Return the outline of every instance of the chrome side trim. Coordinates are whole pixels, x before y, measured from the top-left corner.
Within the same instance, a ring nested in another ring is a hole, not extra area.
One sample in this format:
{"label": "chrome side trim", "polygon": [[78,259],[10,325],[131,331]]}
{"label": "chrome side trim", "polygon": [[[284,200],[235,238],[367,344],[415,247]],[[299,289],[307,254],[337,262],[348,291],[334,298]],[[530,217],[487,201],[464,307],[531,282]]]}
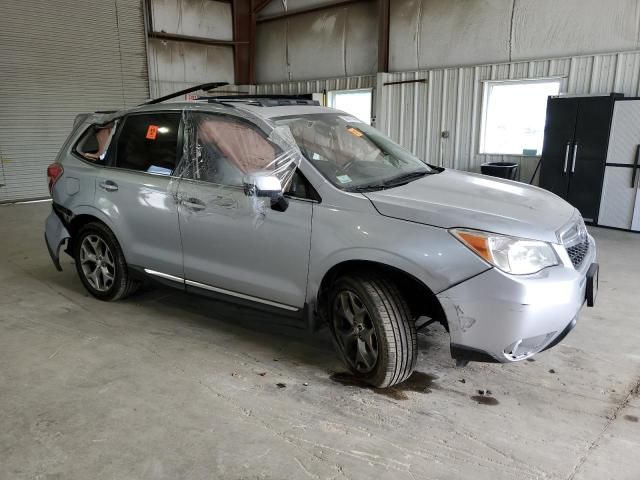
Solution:
{"label": "chrome side trim", "polygon": [[184,279],[180,277],[175,276],[160,272],[145,268],[144,271],[145,273],[162,278],[182,283],[184,283]]}
{"label": "chrome side trim", "polygon": [[264,304],[283,309],[291,311],[298,311],[298,308],[259,298],[228,290],[193,281],[189,280],[185,280],[186,285],[192,286],[227,295]]}

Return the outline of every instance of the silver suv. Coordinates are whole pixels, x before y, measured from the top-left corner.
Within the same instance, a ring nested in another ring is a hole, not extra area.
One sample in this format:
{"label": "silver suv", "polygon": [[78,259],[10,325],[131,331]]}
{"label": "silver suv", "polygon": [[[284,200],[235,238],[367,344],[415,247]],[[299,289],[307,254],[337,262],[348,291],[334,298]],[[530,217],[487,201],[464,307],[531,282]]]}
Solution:
{"label": "silver suv", "polygon": [[91,294],[101,300],[119,300],[134,292],[142,282],[152,279],[180,289],[238,302],[284,315],[314,330],[326,321],[333,333],[338,352],[353,374],[376,387],[387,387],[403,381],[413,372],[417,357],[417,329],[438,321],[449,331],[451,355],[462,366],[468,361],[509,362],[523,360],[556,344],[574,327],[583,304],[593,305],[598,279],[595,244],[576,209],[550,192],[520,183],[428,165],[370,126],[345,113],[303,99],[255,98],[206,98],[199,102],[147,104],[127,111],[79,115],[70,136],[47,173],[54,207],[46,222],[46,244],[58,270],[61,246],[73,258],[81,281]]}

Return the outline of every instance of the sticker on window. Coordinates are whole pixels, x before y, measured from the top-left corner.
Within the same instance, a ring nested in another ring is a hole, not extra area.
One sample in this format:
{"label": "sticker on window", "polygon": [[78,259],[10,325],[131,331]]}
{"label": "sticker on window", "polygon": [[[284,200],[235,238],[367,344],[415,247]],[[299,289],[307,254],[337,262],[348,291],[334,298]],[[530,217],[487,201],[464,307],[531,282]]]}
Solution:
{"label": "sticker on window", "polygon": [[158,126],[156,125],[149,125],[147,131],[146,135],[146,139],[151,140],[155,140],[157,136],[158,130]]}
{"label": "sticker on window", "polygon": [[363,123],[362,121],[355,117],[351,116],[339,116],[339,118],[348,123]]}
{"label": "sticker on window", "polygon": [[348,132],[357,137],[361,137],[364,135],[359,129],[352,127],[348,127],[347,130]]}
{"label": "sticker on window", "polygon": [[339,175],[335,178],[342,184],[344,184],[351,183],[352,179],[347,175]]}

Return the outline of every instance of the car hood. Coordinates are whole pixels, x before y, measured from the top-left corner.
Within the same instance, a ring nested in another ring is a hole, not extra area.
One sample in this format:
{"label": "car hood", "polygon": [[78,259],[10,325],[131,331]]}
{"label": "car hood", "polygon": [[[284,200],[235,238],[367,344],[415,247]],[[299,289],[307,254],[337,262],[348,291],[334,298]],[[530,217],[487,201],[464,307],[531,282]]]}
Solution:
{"label": "car hood", "polygon": [[557,243],[557,231],[568,222],[575,213],[575,208],[557,196],[545,190],[522,183],[476,174],[446,169],[438,174],[429,175],[401,186],[385,190],[363,193],[371,201],[380,214],[394,218],[446,228],[461,227]]}

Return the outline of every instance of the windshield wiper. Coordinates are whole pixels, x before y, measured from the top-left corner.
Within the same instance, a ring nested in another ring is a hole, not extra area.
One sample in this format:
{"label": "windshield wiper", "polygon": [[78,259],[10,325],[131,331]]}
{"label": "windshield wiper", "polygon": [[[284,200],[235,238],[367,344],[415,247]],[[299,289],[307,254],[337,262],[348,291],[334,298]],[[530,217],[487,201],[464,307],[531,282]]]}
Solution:
{"label": "windshield wiper", "polygon": [[382,190],[389,187],[385,184],[381,183],[376,183],[372,184],[369,184],[360,186],[352,187],[344,190],[351,192],[359,192],[357,193],[370,192],[375,191]]}
{"label": "windshield wiper", "polygon": [[421,170],[407,173],[393,178],[385,181],[383,183],[386,187],[393,186],[397,186],[408,183],[411,181],[421,177],[433,174],[438,172],[427,171],[429,170]]}

